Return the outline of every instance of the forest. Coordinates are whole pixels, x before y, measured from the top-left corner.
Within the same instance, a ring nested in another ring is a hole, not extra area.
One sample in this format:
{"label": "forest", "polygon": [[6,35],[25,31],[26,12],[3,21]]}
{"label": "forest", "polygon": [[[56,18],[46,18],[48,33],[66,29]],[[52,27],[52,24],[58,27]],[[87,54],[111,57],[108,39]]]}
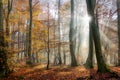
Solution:
{"label": "forest", "polygon": [[120,80],[120,0],[0,0],[0,80]]}

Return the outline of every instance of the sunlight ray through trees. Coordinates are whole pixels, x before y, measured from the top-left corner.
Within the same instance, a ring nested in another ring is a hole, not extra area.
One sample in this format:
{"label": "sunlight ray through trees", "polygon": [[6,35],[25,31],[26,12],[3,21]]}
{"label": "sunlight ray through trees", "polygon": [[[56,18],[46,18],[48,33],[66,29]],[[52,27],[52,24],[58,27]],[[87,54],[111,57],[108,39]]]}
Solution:
{"label": "sunlight ray through trees", "polygon": [[58,79],[63,80],[85,80],[83,79],[92,80],[99,80],[97,79],[103,80],[107,80],[112,79],[119,80],[120,73],[119,69],[120,61],[119,57],[120,55],[120,33],[119,29],[120,23],[120,15],[119,6],[120,0],[0,0],[0,79],[7,80],[20,80],[22,79],[27,80],[31,79],[36,80],[54,80]]}

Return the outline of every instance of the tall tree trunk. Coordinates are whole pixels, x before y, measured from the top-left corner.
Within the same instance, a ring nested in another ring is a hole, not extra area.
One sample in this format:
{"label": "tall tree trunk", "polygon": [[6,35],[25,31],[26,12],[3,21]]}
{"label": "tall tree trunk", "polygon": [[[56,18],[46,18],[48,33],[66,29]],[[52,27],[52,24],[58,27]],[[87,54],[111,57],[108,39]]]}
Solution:
{"label": "tall tree trunk", "polygon": [[57,57],[55,53],[54,55],[54,65],[58,64],[57,63]]}
{"label": "tall tree trunk", "polygon": [[32,0],[29,0],[29,4],[30,8],[29,11],[30,9],[30,18],[29,31],[29,39],[28,42],[29,40],[28,47],[28,64],[32,64],[31,58],[32,50],[31,52],[32,48]]}
{"label": "tall tree trunk", "polygon": [[8,75],[7,74],[9,73],[9,68],[7,62],[7,51],[5,49],[5,42],[4,31],[3,20],[4,22],[3,11],[3,7],[2,0],[0,0],[0,80],[2,76],[3,77]]}
{"label": "tall tree trunk", "polygon": [[36,52],[36,63],[39,63],[39,59],[38,52]]}
{"label": "tall tree trunk", "polygon": [[[88,54],[88,57],[85,65],[87,68],[93,68],[93,37],[92,37],[92,29],[90,24],[90,27],[89,27],[89,54]],[[90,23],[91,24],[91,23]]]}
{"label": "tall tree trunk", "polygon": [[[12,8],[13,0],[8,0],[8,3],[7,10],[8,8],[6,18],[5,17],[6,22],[6,35],[9,39],[10,37],[10,32],[9,23],[9,19]],[[8,41],[6,45],[9,46]]]}
{"label": "tall tree trunk", "polygon": [[60,22],[60,0],[58,2],[58,25],[59,37],[58,52],[58,56],[59,64],[60,66],[62,64],[61,53],[61,35]]}
{"label": "tall tree trunk", "polygon": [[49,43],[50,45],[49,36],[50,36],[49,33],[50,29],[49,22],[49,15],[50,17],[49,12],[49,2],[48,5],[48,39],[47,43],[48,41],[47,46],[48,50],[47,51],[47,61],[48,59],[47,64],[47,71],[49,69],[50,59],[50,47]]}
{"label": "tall tree trunk", "polygon": [[24,56],[26,61],[27,55],[27,46],[26,48],[27,44],[26,41],[27,37],[26,36],[26,31],[24,34]]}
{"label": "tall tree trunk", "polygon": [[75,55],[75,46],[74,42],[75,42],[73,39],[74,35],[75,37],[74,32],[74,0],[71,0],[71,15],[70,28],[69,35],[70,47],[71,61],[71,66],[77,66],[77,63]]}
{"label": "tall tree trunk", "polygon": [[[29,29],[29,25],[28,24],[26,28],[26,37],[25,35],[26,39],[25,41],[26,53],[25,54],[26,58],[26,62],[28,65],[28,59],[29,61],[28,57],[29,59],[28,53],[29,55],[28,51],[29,53],[28,49],[29,45],[29,31],[28,33]],[[27,24],[29,23],[28,19],[27,21]]]}
{"label": "tall tree trunk", "polygon": [[76,5],[75,14],[76,12],[75,17],[75,23],[76,23],[75,27],[75,31],[74,36],[75,34],[75,41],[74,39],[75,43],[74,41],[75,47],[75,53],[79,52],[76,50],[78,50],[77,47],[78,49],[76,42],[77,44],[77,40],[78,28],[78,21],[77,23],[78,18],[77,13],[78,15],[78,0],[76,0],[75,4],[76,3],[75,7]]}
{"label": "tall tree trunk", "polygon": [[66,54],[65,50],[66,46],[64,44],[63,49],[63,53],[64,65],[66,65]]}
{"label": "tall tree trunk", "polygon": [[120,66],[120,0],[117,0],[117,4],[118,14],[117,12],[118,16],[118,42],[119,40],[118,45],[118,66]]}
{"label": "tall tree trunk", "polygon": [[14,47],[15,43],[14,45],[15,37],[15,31],[14,33],[15,29],[15,24],[13,24],[12,33],[11,40],[12,38],[11,47],[12,53],[16,53],[14,51]]}
{"label": "tall tree trunk", "polygon": [[24,37],[23,39],[24,33],[21,33],[21,38],[20,36],[21,40],[20,38],[21,48],[21,61],[23,61],[24,57],[23,55],[24,53],[23,49],[24,47],[23,41]]}
{"label": "tall tree trunk", "polygon": [[[56,57],[57,59],[56,54],[56,21],[54,19],[54,59],[53,64],[56,65]],[[55,11],[55,16],[53,17],[56,17],[56,13]]]}
{"label": "tall tree trunk", "polygon": [[18,62],[20,62],[20,29],[19,26],[20,28],[20,23],[18,21]]}
{"label": "tall tree trunk", "polygon": [[[95,10],[96,0],[86,0],[87,4],[87,9],[89,14],[92,18],[92,20],[90,24],[90,26],[92,29],[93,39],[95,44],[95,48],[97,61],[98,68],[98,72],[108,72],[108,70],[105,63],[103,59],[101,47],[100,38],[99,29],[97,17],[94,13]],[[97,15],[97,12],[96,13]]]}
{"label": "tall tree trunk", "polygon": [[23,61],[24,57],[24,33],[22,33],[21,36],[21,52],[22,50],[21,57],[21,61]]}

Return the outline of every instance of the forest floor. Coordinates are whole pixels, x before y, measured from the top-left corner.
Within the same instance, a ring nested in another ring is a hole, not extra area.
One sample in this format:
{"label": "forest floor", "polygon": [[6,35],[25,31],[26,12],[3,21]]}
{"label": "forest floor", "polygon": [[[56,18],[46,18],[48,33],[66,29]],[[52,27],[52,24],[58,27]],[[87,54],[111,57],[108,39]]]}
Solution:
{"label": "forest floor", "polygon": [[117,77],[115,74],[104,73],[104,74],[97,73],[97,69],[87,69],[83,66],[74,67],[62,66],[58,66],[52,67],[48,70],[46,70],[45,65],[35,65],[37,66],[29,67],[28,66],[26,67],[17,68],[16,67],[15,72],[11,73],[8,78],[3,79],[6,80],[120,80],[120,67],[111,67],[110,69],[118,75]]}

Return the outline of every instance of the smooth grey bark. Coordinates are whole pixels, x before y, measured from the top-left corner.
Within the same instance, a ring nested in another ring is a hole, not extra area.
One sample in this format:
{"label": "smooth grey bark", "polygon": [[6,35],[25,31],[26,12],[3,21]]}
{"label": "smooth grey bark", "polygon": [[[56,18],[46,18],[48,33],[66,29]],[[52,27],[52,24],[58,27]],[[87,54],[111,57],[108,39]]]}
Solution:
{"label": "smooth grey bark", "polygon": [[60,22],[60,0],[58,2],[58,25],[59,37],[58,52],[58,57],[59,63],[57,64],[61,65],[62,64],[61,53],[61,35]]}
{"label": "smooth grey bark", "polygon": [[[92,29],[90,25],[89,30],[89,52],[85,65],[87,68],[93,68],[93,42]],[[90,24],[91,24],[91,23],[90,22]]]}
{"label": "smooth grey bark", "polygon": [[30,10],[29,8],[30,14],[30,19],[29,30],[29,34],[27,35],[29,35],[28,39],[29,37],[28,44],[28,62],[26,63],[31,64],[32,64],[31,58],[32,50],[31,52],[32,48],[32,21],[33,23],[32,16],[32,0],[29,0],[29,4]]}
{"label": "smooth grey bark", "polygon": [[15,29],[15,24],[13,24],[12,33],[11,40],[12,38],[11,47],[12,53],[16,53],[14,51],[15,45],[14,47],[15,43],[14,45],[15,37],[15,31],[14,33]]}
{"label": "smooth grey bark", "polygon": [[48,33],[48,36],[47,40],[48,38],[47,45],[47,65],[46,69],[48,70],[49,69],[50,59],[50,39],[49,41],[50,33],[49,35],[50,30],[49,19],[49,15],[50,17],[49,12],[50,14],[49,7],[49,2],[48,5],[48,30],[46,31],[48,31],[47,35]]}
{"label": "smooth grey bark", "polygon": [[77,66],[77,63],[75,55],[75,43],[74,45],[75,41],[73,39],[74,35],[75,37],[74,32],[74,0],[71,0],[71,15],[70,28],[69,35],[70,47],[71,61],[71,66]]}
{"label": "smooth grey bark", "polygon": [[[75,35],[78,35],[79,31],[78,30],[78,0],[76,0],[76,8],[75,12],[76,14],[75,19],[76,17],[75,21],[76,25],[75,26]],[[79,53],[79,47],[77,47],[79,45],[76,44],[77,42],[77,36],[75,36],[75,47],[75,53]],[[77,51],[76,49],[77,48]]]}
{"label": "smooth grey bark", "polygon": [[[10,46],[11,43],[6,39],[10,39],[11,38],[10,35],[10,29],[9,22],[10,14],[12,10],[13,2],[13,0],[8,0],[7,9],[7,13],[5,13],[4,15],[5,19],[6,23],[6,37],[5,41],[7,41],[5,43],[6,47],[8,50],[7,49],[7,54],[11,54],[10,53],[9,49],[11,49]],[[6,14],[6,17],[5,15]]]}
{"label": "smooth grey bark", "polygon": [[[57,55],[56,48],[56,21],[54,19],[54,60],[53,64],[56,65],[57,65],[57,60],[56,62],[57,58],[56,53]],[[55,16],[56,18],[56,14],[55,12]]]}
{"label": "smooth grey bark", "polygon": [[26,63],[28,63],[28,57],[29,59],[28,54],[29,41],[29,31],[28,33],[29,29],[29,25],[27,24],[29,24],[29,20],[27,20],[27,22],[26,33],[25,38],[26,36],[25,44],[25,48],[26,52],[25,50]]}
{"label": "smooth grey bark", "polygon": [[95,9],[96,1],[97,0],[86,0],[87,5],[87,9],[89,14],[92,18],[92,20],[90,26],[92,29],[93,38],[95,46],[96,55],[98,68],[98,72],[108,72],[108,68],[107,68],[104,60],[103,59],[102,53],[100,40],[100,36],[98,22],[97,17],[94,13],[95,10],[97,15],[97,10]]}
{"label": "smooth grey bark", "polygon": [[39,63],[39,59],[38,52],[36,52],[36,63]]}
{"label": "smooth grey bark", "polygon": [[9,36],[10,35],[9,32],[10,32],[9,25],[9,19],[12,8],[13,2],[13,0],[8,0],[8,4],[7,8],[8,10],[7,11],[7,15],[5,19],[6,21],[6,35]]}
{"label": "smooth grey bark", "polygon": [[[18,23],[18,62],[20,62],[20,27],[19,29],[20,25],[20,21]],[[19,14],[19,18],[20,20],[20,15]]]}
{"label": "smooth grey bark", "polygon": [[35,53],[32,53],[31,57],[33,65],[35,62],[35,58],[36,60]]}
{"label": "smooth grey bark", "polygon": [[6,45],[5,47],[5,43],[4,30],[4,24],[3,26],[4,22],[3,23],[4,19],[3,10],[3,5],[2,0],[0,0],[0,79],[3,77],[8,75],[10,70],[9,69],[7,62],[7,51],[5,49]]}
{"label": "smooth grey bark", "polygon": [[27,55],[27,46],[26,48],[27,44],[26,39],[27,39],[26,35],[26,31],[24,34],[24,56],[26,61]]}
{"label": "smooth grey bark", "polygon": [[58,55],[54,54],[54,65],[57,65],[57,56]]}
{"label": "smooth grey bark", "polygon": [[[52,64],[57,65],[55,64],[56,62],[56,46],[55,48],[56,45],[56,41],[55,43],[56,37],[56,33],[55,35],[56,31],[56,27],[55,20],[54,21],[54,63]],[[56,13],[55,14],[56,16]]]}
{"label": "smooth grey bark", "polygon": [[118,16],[118,66],[120,66],[120,0],[117,0],[117,4],[118,14],[117,12]]}
{"label": "smooth grey bark", "polygon": [[63,46],[63,53],[64,65],[66,64],[66,57],[65,46]]}
{"label": "smooth grey bark", "polygon": [[22,51],[21,56],[21,61],[23,61],[24,57],[24,33],[22,33],[21,36],[21,53]]}
{"label": "smooth grey bark", "polygon": [[[10,33],[9,35],[10,31],[9,24],[9,19],[12,8],[13,2],[13,0],[8,0],[7,13],[5,14],[7,14],[5,19],[6,21],[6,35],[9,39],[10,37]],[[6,44],[7,48],[9,45],[9,43],[7,41]]]}

